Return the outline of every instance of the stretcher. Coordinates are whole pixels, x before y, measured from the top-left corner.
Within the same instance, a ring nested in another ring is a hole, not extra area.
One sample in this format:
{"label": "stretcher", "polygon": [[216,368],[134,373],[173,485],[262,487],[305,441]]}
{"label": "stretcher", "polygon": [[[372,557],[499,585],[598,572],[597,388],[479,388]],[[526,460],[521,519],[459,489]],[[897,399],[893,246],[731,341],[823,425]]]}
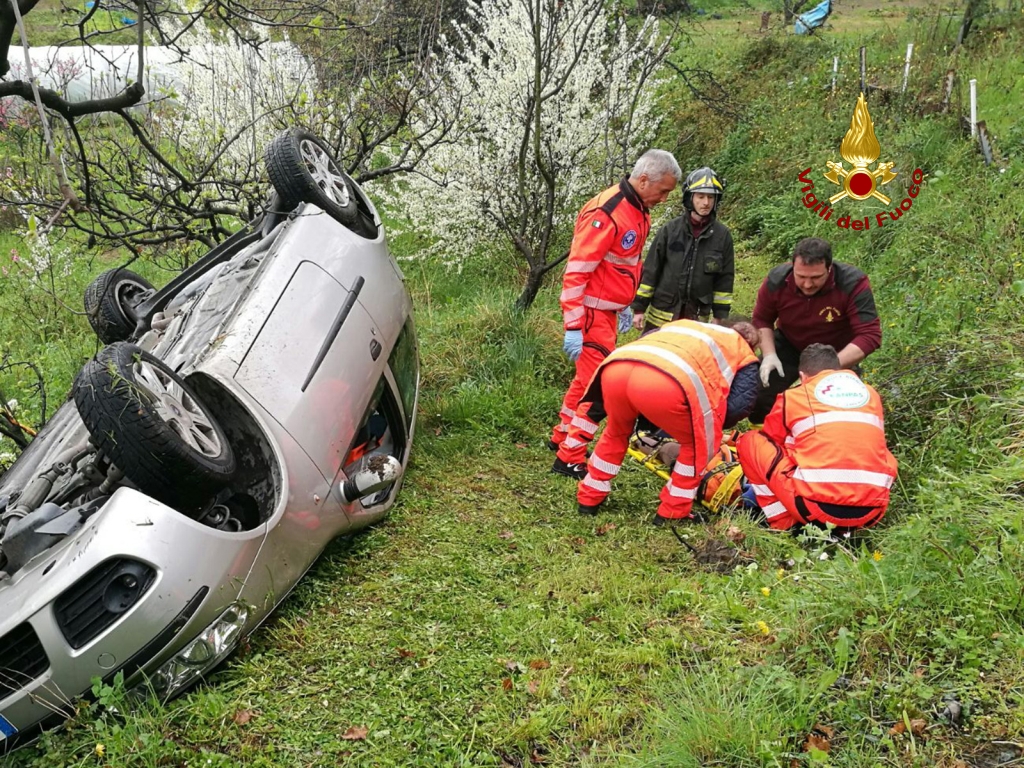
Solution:
{"label": "stretcher", "polygon": [[[735,431],[726,435],[719,449],[704,469],[697,493],[697,500],[706,511],[719,514],[723,509],[736,503],[741,494],[744,477],[737,457],[735,441],[739,433]],[[632,437],[627,451],[628,455],[646,469],[666,481],[670,478],[671,470],[679,451],[677,442],[663,432],[639,430]]]}

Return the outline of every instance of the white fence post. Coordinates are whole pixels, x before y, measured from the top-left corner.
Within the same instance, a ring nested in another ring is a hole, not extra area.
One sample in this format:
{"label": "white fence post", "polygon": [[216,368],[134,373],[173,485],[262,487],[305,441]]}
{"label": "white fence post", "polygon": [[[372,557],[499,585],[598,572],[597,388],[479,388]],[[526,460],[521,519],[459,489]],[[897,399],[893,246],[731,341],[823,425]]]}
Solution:
{"label": "white fence post", "polygon": [[833,64],[833,70],[832,77],[831,92],[834,94],[836,90],[836,83],[838,67],[839,57],[834,55]]}
{"label": "white fence post", "polygon": [[909,43],[907,47],[904,75],[903,83],[901,93],[905,93],[907,87],[912,53],[914,45],[913,43]]}
{"label": "white fence post", "polygon": [[974,137],[977,135],[977,96],[976,79],[970,79],[970,118],[971,136]]}

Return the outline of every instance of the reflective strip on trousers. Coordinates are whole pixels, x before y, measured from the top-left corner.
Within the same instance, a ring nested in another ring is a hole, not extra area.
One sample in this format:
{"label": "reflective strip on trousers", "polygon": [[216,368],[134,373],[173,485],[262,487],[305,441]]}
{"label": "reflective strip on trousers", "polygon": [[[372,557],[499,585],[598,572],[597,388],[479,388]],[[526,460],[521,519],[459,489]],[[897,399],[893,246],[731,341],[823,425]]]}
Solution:
{"label": "reflective strip on trousers", "polygon": [[831,483],[842,484],[846,483],[868,485],[889,489],[895,478],[887,474],[865,470],[845,469],[806,469],[798,467],[793,474],[794,479],[798,479],[808,483]]}
{"label": "reflective strip on trousers", "polygon": [[612,476],[616,476],[619,472],[621,468],[621,465],[613,464],[602,459],[595,454],[590,457],[589,462],[592,467]]}
{"label": "reflective strip on trousers", "polygon": [[776,501],[762,508],[762,511],[768,519],[773,519],[788,513],[788,511],[784,505],[780,502]]}
{"label": "reflective strip on trousers", "polygon": [[[680,369],[689,379],[694,387],[704,422],[706,449],[704,464],[710,460],[716,449],[714,437],[714,425],[710,402],[702,380],[695,370],[685,361],[676,354],[660,347],[634,343],[625,348],[630,352],[645,352],[661,358]],[[609,359],[616,357],[614,353]]]}
{"label": "reflective strip on trousers", "polygon": [[674,464],[672,474],[677,474],[683,477],[688,477],[690,478],[695,477],[695,466],[683,464],[678,461]]}
{"label": "reflective strip on trousers", "polygon": [[578,415],[571,420],[571,425],[588,432],[592,435],[594,433],[598,430],[599,425],[592,422]]}
{"label": "reflective strip on trousers", "polygon": [[873,414],[860,412],[846,412],[836,411],[817,414],[801,419],[794,423],[791,429],[791,434],[795,437],[820,425],[834,423],[850,423],[865,424],[877,427],[879,429],[884,429],[882,419]]}
{"label": "reflective strip on trousers", "polygon": [[774,494],[768,486],[751,483],[749,485],[754,491],[755,495],[762,496],[773,496]]}
{"label": "reflective strip on trousers", "polygon": [[611,489],[611,484],[610,480],[597,480],[588,474],[581,483],[584,485],[590,487],[600,492],[606,493],[610,493]]}
{"label": "reflective strip on trousers", "polygon": [[690,489],[685,489],[677,487],[670,481],[666,487],[670,496],[677,498],[692,499],[696,498],[696,488]]}

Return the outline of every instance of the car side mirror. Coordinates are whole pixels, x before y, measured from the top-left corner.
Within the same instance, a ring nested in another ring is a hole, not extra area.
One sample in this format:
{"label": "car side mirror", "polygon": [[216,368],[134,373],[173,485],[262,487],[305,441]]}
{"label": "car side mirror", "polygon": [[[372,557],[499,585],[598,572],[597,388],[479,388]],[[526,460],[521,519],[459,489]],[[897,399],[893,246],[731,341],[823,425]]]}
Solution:
{"label": "car side mirror", "polygon": [[393,485],[399,480],[402,474],[402,465],[398,459],[389,455],[378,454],[370,456],[364,468],[340,484],[339,489],[343,502],[351,503],[359,499],[372,495]]}

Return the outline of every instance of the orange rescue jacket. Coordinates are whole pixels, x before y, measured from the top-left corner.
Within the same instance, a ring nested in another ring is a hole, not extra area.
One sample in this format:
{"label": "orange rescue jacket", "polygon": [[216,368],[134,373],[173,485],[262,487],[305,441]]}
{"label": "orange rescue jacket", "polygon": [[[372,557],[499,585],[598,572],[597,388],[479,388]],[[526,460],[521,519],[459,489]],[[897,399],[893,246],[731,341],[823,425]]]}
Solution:
{"label": "orange rescue jacket", "polygon": [[687,320],[668,323],[648,334],[613,351],[597,370],[582,401],[600,402],[600,378],[603,367],[614,362],[626,360],[650,366],[669,375],[678,382],[690,408],[697,467],[704,467],[720,447],[730,387],[737,370],[757,361],[750,347],[738,332],[724,327]]}
{"label": "orange rescue jacket", "polygon": [[818,374],[803,384],[782,393],[764,423],[763,432],[781,447],[796,465],[793,475],[797,496],[828,504],[865,507],[885,507],[889,500],[889,490],[897,475],[897,461],[886,446],[882,406],[879,394],[850,370],[829,370]]}
{"label": "orange rescue jacket", "polygon": [[604,191],[585,204],[577,218],[573,239],[563,279],[563,289],[560,296],[565,330],[583,329],[585,307],[602,310],[619,310],[629,305],[635,296],[642,269],[641,254],[650,229],[650,214],[628,181],[624,179],[619,184]]}

